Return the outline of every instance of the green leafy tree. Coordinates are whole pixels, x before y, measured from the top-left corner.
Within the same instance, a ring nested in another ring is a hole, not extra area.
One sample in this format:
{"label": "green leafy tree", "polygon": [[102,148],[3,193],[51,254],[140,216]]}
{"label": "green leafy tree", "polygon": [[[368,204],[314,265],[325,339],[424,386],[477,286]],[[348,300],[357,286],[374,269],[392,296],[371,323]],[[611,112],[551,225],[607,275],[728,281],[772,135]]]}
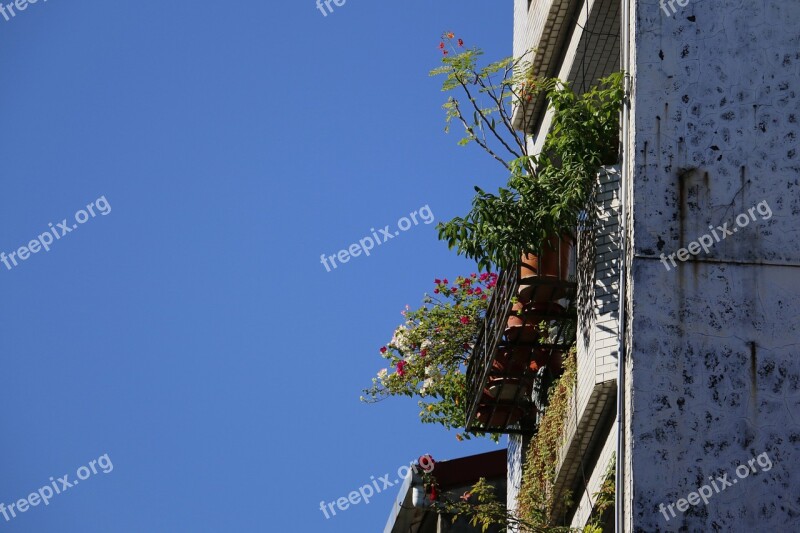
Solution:
{"label": "green leafy tree", "polygon": [[[503,269],[517,266],[521,252],[539,254],[548,237],[572,232],[581,212],[585,210],[592,195],[596,173],[601,165],[616,162],[618,148],[619,114],[624,97],[622,73],[613,74],[585,93],[578,95],[565,83],[557,79],[536,77],[531,74],[530,51],[519,58],[507,58],[481,67],[477,64],[483,53],[479,48],[464,49],[462,40],[449,33],[444,35],[441,47],[444,53],[442,66],[431,71],[431,75],[444,76],[442,91],[457,92],[463,97],[450,96],[443,106],[446,112],[446,131],[454,120],[461,124],[465,133],[459,144],[476,143],[509,172],[508,183],[494,194],[477,187],[469,214],[438,225],[439,237],[460,254],[475,260],[481,270],[495,266]],[[526,136],[528,108],[536,104],[545,98],[553,112],[552,125],[540,154],[530,154]],[[520,130],[515,127],[514,110],[522,117]]]}

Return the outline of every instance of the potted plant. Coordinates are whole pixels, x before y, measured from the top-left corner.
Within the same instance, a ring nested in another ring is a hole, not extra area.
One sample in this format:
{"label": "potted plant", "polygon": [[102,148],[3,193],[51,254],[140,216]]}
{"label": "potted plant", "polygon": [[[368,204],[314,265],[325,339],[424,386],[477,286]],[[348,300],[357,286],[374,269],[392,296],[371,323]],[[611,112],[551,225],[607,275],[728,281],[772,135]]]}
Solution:
{"label": "potted plant", "polygon": [[[374,377],[372,387],[365,390],[361,401],[376,402],[391,396],[418,397],[422,423],[437,423],[449,428],[463,428],[465,424],[464,401],[466,394],[466,367],[492,292],[497,282],[497,274],[486,272],[456,278],[452,284],[446,279],[435,279],[433,293],[424,295],[423,306],[413,310],[407,307],[403,313],[405,320],[395,331],[389,343],[380,349],[381,355],[390,364]],[[459,433],[457,439],[469,438],[469,434]]]}

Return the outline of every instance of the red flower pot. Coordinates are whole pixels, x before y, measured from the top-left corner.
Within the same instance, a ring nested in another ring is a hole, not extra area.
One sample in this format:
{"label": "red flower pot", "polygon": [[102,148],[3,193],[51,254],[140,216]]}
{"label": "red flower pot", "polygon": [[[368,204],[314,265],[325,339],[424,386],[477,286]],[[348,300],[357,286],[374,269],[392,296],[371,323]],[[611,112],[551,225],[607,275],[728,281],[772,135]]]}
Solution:
{"label": "red flower pot", "polygon": [[539,340],[541,336],[541,332],[538,326],[530,324],[526,325],[522,325],[507,327],[504,332],[504,336],[505,340],[511,343],[533,343]]}
{"label": "red flower pot", "polygon": [[531,348],[524,346],[519,346],[515,347],[511,346],[505,347],[502,346],[497,349],[493,365],[493,371],[498,374],[503,375],[518,375],[524,372],[532,363],[531,359],[532,355]]}
{"label": "red flower pot", "polygon": [[559,375],[563,372],[563,350],[551,350],[548,348],[534,348],[532,354],[530,365],[531,370],[537,371],[542,367],[547,366],[554,374]]}
{"label": "red flower pot", "polygon": [[569,272],[570,261],[574,252],[574,239],[569,235],[562,235],[561,237],[551,236],[542,244],[542,253],[538,257],[532,254],[524,254],[521,258],[520,276],[522,279],[533,276],[542,277],[553,277],[559,279],[566,280]]}
{"label": "red flower pot", "polygon": [[570,235],[564,235],[559,238],[551,235],[542,246],[542,253],[538,257],[532,254],[523,254],[521,258],[520,275],[521,282],[519,296],[523,300],[534,300],[540,303],[559,299],[563,297],[563,291],[555,291],[547,287],[543,287],[534,292],[535,278],[548,278],[552,280],[560,280],[564,281],[568,279],[570,263],[574,253],[574,241]]}

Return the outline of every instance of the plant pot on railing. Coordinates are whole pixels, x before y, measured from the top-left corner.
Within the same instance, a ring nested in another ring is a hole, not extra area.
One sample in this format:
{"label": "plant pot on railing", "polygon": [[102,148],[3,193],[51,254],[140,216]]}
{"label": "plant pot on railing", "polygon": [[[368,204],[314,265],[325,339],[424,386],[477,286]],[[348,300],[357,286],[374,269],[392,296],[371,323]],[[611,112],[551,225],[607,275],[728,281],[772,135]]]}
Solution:
{"label": "plant pot on railing", "polygon": [[569,235],[565,234],[558,238],[552,235],[542,245],[542,252],[540,256],[532,254],[523,254],[521,258],[519,298],[524,301],[535,301],[540,303],[557,300],[564,297],[564,292],[555,287],[545,286],[537,288],[537,279],[545,279],[550,282],[567,281],[571,261],[574,251],[574,239]]}
{"label": "plant pot on railing", "polygon": [[563,350],[537,347],[532,350],[532,354],[529,366],[531,370],[536,371],[543,367],[547,367],[554,375],[559,376],[563,371]]}
{"label": "plant pot on railing", "polygon": [[527,343],[536,341],[540,335],[539,322],[527,320],[524,314],[524,304],[520,302],[514,303],[507,319],[507,326],[504,334],[509,341],[516,342],[523,342]]}
{"label": "plant pot on railing", "polygon": [[507,326],[503,336],[510,342],[532,343],[539,340],[542,335],[546,335],[547,331],[541,328],[540,323],[564,316],[565,310],[561,305],[551,302],[540,303],[536,302],[525,304],[521,302],[513,304],[511,312],[507,320]]}
{"label": "plant pot on railing", "polygon": [[539,368],[532,368],[532,351],[530,347],[526,346],[521,346],[499,345],[496,351],[492,367],[493,372],[497,375],[504,376],[517,376],[523,373],[530,368],[533,372]]}

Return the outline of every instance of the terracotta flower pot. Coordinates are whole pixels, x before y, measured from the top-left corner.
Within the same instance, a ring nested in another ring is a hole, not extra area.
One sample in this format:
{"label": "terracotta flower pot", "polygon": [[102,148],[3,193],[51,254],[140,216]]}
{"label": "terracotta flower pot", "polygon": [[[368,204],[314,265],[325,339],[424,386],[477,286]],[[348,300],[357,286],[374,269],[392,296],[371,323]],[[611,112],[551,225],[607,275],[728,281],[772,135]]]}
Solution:
{"label": "terracotta flower pot", "polygon": [[534,300],[538,302],[543,302],[557,300],[564,297],[563,291],[548,290],[545,286],[534,292],[535,278],[547,278],[551,280],[560,280],[564,281],[568,279],[570,263],[574,253],[574,241],[570,235],[564,235],[559,238],[555,236],[548,238],[542,246],[542,253],[538,257],[532,254],[523,254],[521,258],[520,275],[520,285],[519,298],[525,301]]}
{"label": "terracotta flower pot", "polygon": [[524,317],[522,315],[522,311],[524,308],[524,303],[518,302],[512,305],[511,313],[509,315],[507,319],[507,327],[523,326],[525,323]]}
{"label": "terracotta flower pot", "polygon": [[563,316],[565,312],[564,307],[553,302],[540,303],[536,302],[525,304],[520,303],[513,304],[511,312],[507,320],[507,326],[504,332],[504,336],[508,342],[520,342],[529,343],[538,341],[544,332],[539,325],[544,322]]}
{"label": "terracotta flower pot", "polygon": [[542,245],[542,255],[538,257],[532,254],[524,254],[521,258],[521,263],[520,276],[522,279],[533,276],[554,277],[560,279],[567,279],[569,271],[570,261],[574,252],[574,239],[569,235],[565,234],[560,237],[552,236],[547,239]]}
{"label": "terracotta flower pot", "polygon": [[507,327],[504,332],[504,338],[507,342],[514,343],[520,342],[521,343],[534,343],[541,337],[542,333],[537,325],[527,324],[529,325],[519,325]]}
{"label": "terracotta flower pot", "polygon": [[537,276],[539,271],[539,263],[538,256],[531,254],[523,254],[521,258],[520,273],[520,279]]}
{"label": "terracotta flower pot", "polygon": [[518,302],[512,305],[511,311],[507,319],[507,327],[523,326],[528,325],[538,325],[543,321],[563,316],[566,311],[564,307],[554,302],[532,302],[526,303]]}
{"label": "terracotta flower pot", "polygon": [[563,372],[563,350],[551,350],[548,348],[534,348],[532,354],[530,365],[531,370],[537,371],[541,368],[547,366],[554,374],[559,375]]}
{"label": "terracotta flower pot", "polygon": [[497,374],[501,375],[512,376],[521,374],[532,365],[532,352],[530,347],[523,346],[511,347],[513,346],[504,347],[502,346],[497,349],[493,363],[493,371]]}

